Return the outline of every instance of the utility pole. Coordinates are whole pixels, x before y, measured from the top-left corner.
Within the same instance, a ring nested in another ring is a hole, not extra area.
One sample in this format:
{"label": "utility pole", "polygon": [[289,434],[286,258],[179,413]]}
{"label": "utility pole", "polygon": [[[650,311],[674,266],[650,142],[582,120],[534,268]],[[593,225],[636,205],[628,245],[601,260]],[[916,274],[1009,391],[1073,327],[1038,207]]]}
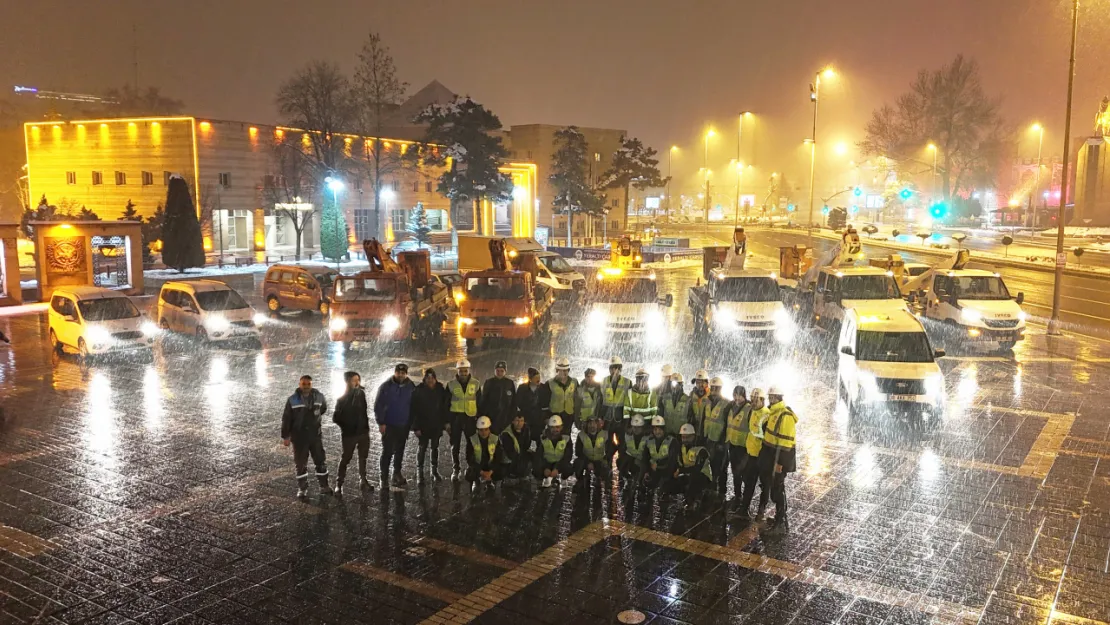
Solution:
{"label": "utility pole", "polygon": [[1063,157],[1061,183],[1061,194],[1058,208],[1057,223],[1056,259],[1053,289],[1053,299],[1051,315],[1048,327],[1048,335],[1060,335],[1060,311],[1063,270],[1066,262],[1066,254],[1064,250],[1064,225],[1065,207],[1068,191],[1068,172],[1070,153],[1070,130],[1072,114],[1072,104],[1076,58],[1076,48],[1079,23],[1079,0],[1074,0],[1073,7],[1072,32],[1068,77],[1068,87],[1064,135]]}

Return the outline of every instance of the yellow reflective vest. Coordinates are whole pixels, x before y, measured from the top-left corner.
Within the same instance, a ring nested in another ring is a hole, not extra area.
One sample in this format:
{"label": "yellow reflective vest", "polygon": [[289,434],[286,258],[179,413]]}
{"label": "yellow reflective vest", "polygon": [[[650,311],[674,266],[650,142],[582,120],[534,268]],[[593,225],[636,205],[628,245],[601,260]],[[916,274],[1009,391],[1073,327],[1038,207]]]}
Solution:
{"label": "yellow reflective vest", "polygon": [[729,405],[727,416],[727,433],[726,440],[730,446],[741,447],[746,447],[746,443],[750,429],[749,420],[752,409],[750,403],[746,401],[741,405],[733,404]]}
{"label": "yellow reflective vest", "polygon": [[602,429],[593,438],[586,431],[579,431],[578,438],[582,445],[584,457],[589,461],[593,462],[605,460],[605,446],[608,439],[608,434],[606,430]]}
{"label": "yellow reflective vest", "polygon": [[764,443],[770,447],[785,450],[794,450],[795,444],[797,417],[785,403],[781,401],[769,407],[769,414],[764,431]]}
{"label": "yellow reflective vest", "polygon": [[548,436],[544,437],[542,443],[544,461],[548,464],[554,464],[560,462],[564,457],[570,437],[566,435],[562,435],[556,443]]}
{"label": "yellow reflective vest", "polygon": [[657,463],[663,462],[669,460],[670,450],[670,446],[673,440],[670,436],[665,436],[660,442],[652,436],[646,443],[649,456],[651,461]]}
{"label": "yellow reflective vest", "polygon": [[624,406],[624,418],[629,419],[633,416],[638,415],[643,416],[645,420],[645,425],[649,425],[651,418],[656,414],[658,407],[658,401],[657,396],[654,390],[641,391],[632,386],[627,393],[627,400]]}
{"label": "yellow reflective vest", "polygon": [[677,436],[682,425],[687,423],[690,410],[690,396],[684,393],[680,396],[674,393],[668,398],[664,399],[663,404],[663,415],[666,423],[665,430],[668,435]]}
{"label": "yellow reflective vest", "polygon": [[640,440],[637,445],[636,437],[632,432],[624,434],[624,442],[625,452],[635,461],[637,465],[641,463],[643,459],[643,450],[650,436],[645,434],[640,436]]}
{"label": "yellow reflective vest", "polygon": [[456,378],[448,383],[448,389],[451,394],[450,412],[461,413],[474,418],[477,414],[477,394],[480,387],[478,382],[472,377],[469,379],[465,388]]}
{"label": "yellow reflective vest", "polygon": [[566,385],[561,384],[555,377],[547,382],[551,395],[548,409],[552,414],[569,415],[573,415],[575,411],[575,399],[577,388],[577,381],[572,378],[568,378]]}
{"label": "yellow reflective vest", "polygon": [[[482,441],[480,435],[476,433],[469,438],[474,452],[475,461],[480,464],[482,460]],[[488,450],[490,463],[493,463],[496,456],[496,450],[499,438],[491,434],[486,440],[485,443]]]}
{"label": "yellow reflective vest", "polygon": [[711,400],[708,390],[705,395],[700,397],[695,393],[691,392],[689,401],[690,411],[689,420],[694,426],[699,435],[701,434],[701,426],[704,416],[705,408],[710,404]]}
{"label": "yellow reflective vest", "polygon": [[705,440],[716,443],[722,441],[726,426],[726,417],[725,410],[728,404],[722,397],[715,397],[710,396],[711,400],[705,408],[703,412],[703,419],[700,425],[698,434],[702,436]]}
{"label": "yellow reflective vest", "polygon": [[601,388],[596,385],[578,384],[576,394],[579,402],[577,417],[582,421],[594,416],[598,403],[601,399]]}
{"label": "yellow reflective vest", "polygon": [[[514,449],[517,456],[521,453],[521,444],[517,434],[513,429],[511,424],[503,430],[502,434],[507,435],[512,440]],[[506,454],[504,454],[502,460],[503,464],[510,464],[513,460]]]}
{"label": "yellow reflective vest", "polygon": [[746,445],[747,451],[750,456],[757,457],[762,449],[764,426],[769,416],[769,412],[768,408],[764,407],[757,410],[752,410],[749,417],[749,433],[746,439]]}
{"label": "yellow reflective vest", "polygon": [[[698,446],[687,447],[684,445],[680,448],[679,459],[680,468],[688,470],[694,468],[699,454],[704,453],[708,454],[704,447]],[[713,478],[711,464],[708,458],[702,464],[701,472],[712,482]]]}
{"label": "yellow reflective vest", "polygon": [[632,384],[630,380],[622,376],[618,376],[615,385],[612,376],[606,376],[602,381],[603,401],[605,407],[614,407],[623,406],[626,400],[626,395]]}

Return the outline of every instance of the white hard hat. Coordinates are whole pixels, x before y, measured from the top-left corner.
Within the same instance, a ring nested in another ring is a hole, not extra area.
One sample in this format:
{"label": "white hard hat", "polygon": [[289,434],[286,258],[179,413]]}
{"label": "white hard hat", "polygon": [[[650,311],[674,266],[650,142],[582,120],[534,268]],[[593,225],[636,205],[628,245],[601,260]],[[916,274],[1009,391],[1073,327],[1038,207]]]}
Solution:
{"label": "white hard hat", "polygon": [[471,366],[470,361],[466,359],[461,359],[456,364],[456,369],[470,368]]}
{"label": "white hard hat", "polygon": [[723,379],[718,376],[714,376],[710,381],[710,386],[715,387],[719,387],[723,386]]}
{"label": "white hard hat", "polygon": [[750,394],[750,398],[754,400],[754,399],[758,398],[762,399],[765,398],[764,392],[761,388],[755,387],[757,388],[753,388]]}
{"label": "white hard hat", "polygon": [[553,415],[555,416],[550,417],[547,424],[550,427],[561,427],[563,424],[561,417],[557,415]]}
{"label": "white hard hat", "polygon": [[699,369],[695,374],[694,381],[708,381],[708,375],[707,371],[703,369]]}
{"label": "white hard hat", "polygon": [[568,358],[562,357],[557,360],[556,365],[557,370],[561,369],[565,369],[569,370],[570,366],[570,362]]}
{"label": "white hard hat", "polygon": [[672,380],[675,382],[680,383],[680,384],[684,382],[684,376],[680,373],[675,372],[672,376]]}
{"label": "white hard hat", "polygon": [[778,385],[772,385],[767,389],[767,393],[770,397],[770,395],[783,396],[783,393],[781,389]]}
{"label": "white hard hat", "polygon": [[612,356],[609,362],[609,366],[623,366],[623,362],[619,356]]}
{"label": "white hard hat", "polygon": [[641,367],[637,369],[636,374],[635,372],[636,377],[644,376],[648,375],[647,371],[642,367]]}
{"label": "white hard hat", "polygon": [[694,426],[688,423],[682,425],[679,431],[679,434],[684,436],[687,435],[694,435],[695,431]]}
{"label": "white hard hat", "polygon": [[672,365],[666,363],[661,370],[661,376],[666,377],[673,375],[674,371]]}
{"label": "white hard hat", "polygon": [[631,425],[634,427],[640,427],[644,426],[644,417],[640,415],[636,415],[631,418]]}
{"label": "white hard hat", "polygon": [[666,423],[665,418],[657,415],[652,418],[651,423],[652,427],[665,427]]}
{"label": "white hard hat", "polygon": [[476,425],[477,429],[487,429],[491,427],[492,423],[490,417],[482,416],[477,419]]}

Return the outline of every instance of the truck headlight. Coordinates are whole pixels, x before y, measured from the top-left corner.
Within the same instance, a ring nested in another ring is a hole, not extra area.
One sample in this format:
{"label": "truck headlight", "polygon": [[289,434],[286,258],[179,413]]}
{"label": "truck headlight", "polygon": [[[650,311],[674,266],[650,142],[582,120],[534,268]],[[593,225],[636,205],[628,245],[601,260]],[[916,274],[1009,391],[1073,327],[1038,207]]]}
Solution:
{"label": "truck headlight", "polygon": [[572,284],[571,280],[559,278],[556,278],[559,285],[564,286],[568,286]]}
{"label": "truck headlight", "polygon": [[650,310],[644,314],[644,324],[649,333],[655,334],[662,332],[665,328],[665,317],[661,310],[656,309],[654,310]]}
{"label": "truck headlight", "polygon": [[968,308],[962,308],[960,316],[962,322],[970,324],[979,324],[982,320],[982,313],[976,309]]}
{"label": "truck headlight", "polygon": [[97,326],[91,326],[86,329],[85,337],[88,342],[93,345],[107,345],[113,342],[112,334],[105,328]]}
{"label": "truck headlight", "polygon": [[736,326],[736,319],[734,314],[730,309],[714,308],[713,320],[716,325],[725,328],[732,328]]}
{"label": "truck headlight", "polygon": [[927,397],[934,399],[940,398],[944,392],[944,379],[942,374],[938,373],[934,373],[925,378],[924,385]]}
{"label": "truck headlight", "polygon": [[595,309],[591,311],[587,319],[587,328],[589,332],[594,333],[604,332],[607,324],[607,316],[604,311]]}
{"label": "truck headlight", "polygon": [[780,326],[792,324],[792,319],[790,314],[783,308],[777,308],[774,312],[773,318],[776,325]]}
{"label": "truck headlight", "polygon": [[517,317],[513,319],[513,323],[517,325],[526,325],[531,323],[532,321],[531,317]]}
{"label": "truck headlight", "polygon": [[144,336],[149,337],[154,337],[160,333],[160,328],[156,324],[151,321],[146,321],[141,325],[140,329]]}
{"label": "truck headlight", "polygon": [[865,400],[872,401],[880,399],[881,395],[878,388],[876,375],[870,373],[862,372],[859,375],[859,381],[860,393]]}
{"label": "truck headlight", "polygon": [[341,332],[347,329],[348,325],[346,320],[341,317],[332,317],[329,321],[329,330],[333,332]]}
{"label": "truck headlight", "polygon": [[476,319],[469,317],[460,317],[458,320],[461,324],[466,325],[473,325],[476,321]]}
{"label": "truck headlight", "polygon": [[208,318],[204,324],[209,331],[213,333],[221,333],[227,331],[230,327],[230,322],[223,316],[216,315]]}
{"label": "truck headlight", "polygon": [[1019,311],[1017,317],[1019,321],[1023,323],[1026,322],[1028,316],[1027,315],[1024,311]]}
{"label": "truck headlight", "polygon": [[400,326],[400,322],[397,316],[393,315],[388,315],[383,318],[381,325],[381,329],[383,333],[391,333],[397,330]]}
{"label": "truck headlight", "polygon": [[255,326],[260,326],[266,323],[268,319],[267,316],[261,313],[257,313],[253,315],[253,322]]}

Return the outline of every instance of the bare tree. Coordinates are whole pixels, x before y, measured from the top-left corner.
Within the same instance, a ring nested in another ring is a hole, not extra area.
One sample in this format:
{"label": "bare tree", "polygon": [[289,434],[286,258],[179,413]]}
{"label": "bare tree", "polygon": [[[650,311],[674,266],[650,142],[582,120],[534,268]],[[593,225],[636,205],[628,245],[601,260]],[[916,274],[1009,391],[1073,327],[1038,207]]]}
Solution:
{"label": "bare tree", "polygon": [[397,77],[396,67],[388,47],[377,33],[371,32],[359,55],[360,62],[354,76],[355,118],[357,129],[364,137],[369,136],[374,140],[364,140],[362,150],[355,161],[356,166],[369,182],[374,196],[374,225],[372,231],[375,237],[379,237],[381,192],[385,184],[385,178],[393,175],[404,166],[400,145],[387,147],[383,139],[386,118],[396,110],[406,97],[408,84]]}
{"label": "bare tree", "polygon": [[173,99],[162,95],[159,88],[151,86],[144,91],[139,91],[134,85],[126,84],[121,88],[112,88],[105,92],[105,98],[110,101],[103,105],[103,114],[109,114],[120,116],[175,115],[180,114],[184,107],[184,103],[180,100]]}
{"label": "bare tree", "polygon": [[295,205],[303,203],[302,198],[311,197],[315,192],[313,180],[306,170],[306,164],[302,153],[298,148],[278,139],[271,148],[272,174],[263,177],[261,192],[266,206],[272,206],[274,215],[288,220],[296,234],[295,249],[295,256],[299,261],[302,249],[303,231],[311,220],[315,211],[301,211]]}
{"label": "bare tree", "polygon": [[276,105],[286,124],[303,130],[306,148],[303,152],[308,172],[316,182],[321,182],[326,176],[345,171],[347,163],[344,135],[352,129],[354,108],[349,81],[335,64],[324,61],[312,61],[281,86],[276,97]]}

